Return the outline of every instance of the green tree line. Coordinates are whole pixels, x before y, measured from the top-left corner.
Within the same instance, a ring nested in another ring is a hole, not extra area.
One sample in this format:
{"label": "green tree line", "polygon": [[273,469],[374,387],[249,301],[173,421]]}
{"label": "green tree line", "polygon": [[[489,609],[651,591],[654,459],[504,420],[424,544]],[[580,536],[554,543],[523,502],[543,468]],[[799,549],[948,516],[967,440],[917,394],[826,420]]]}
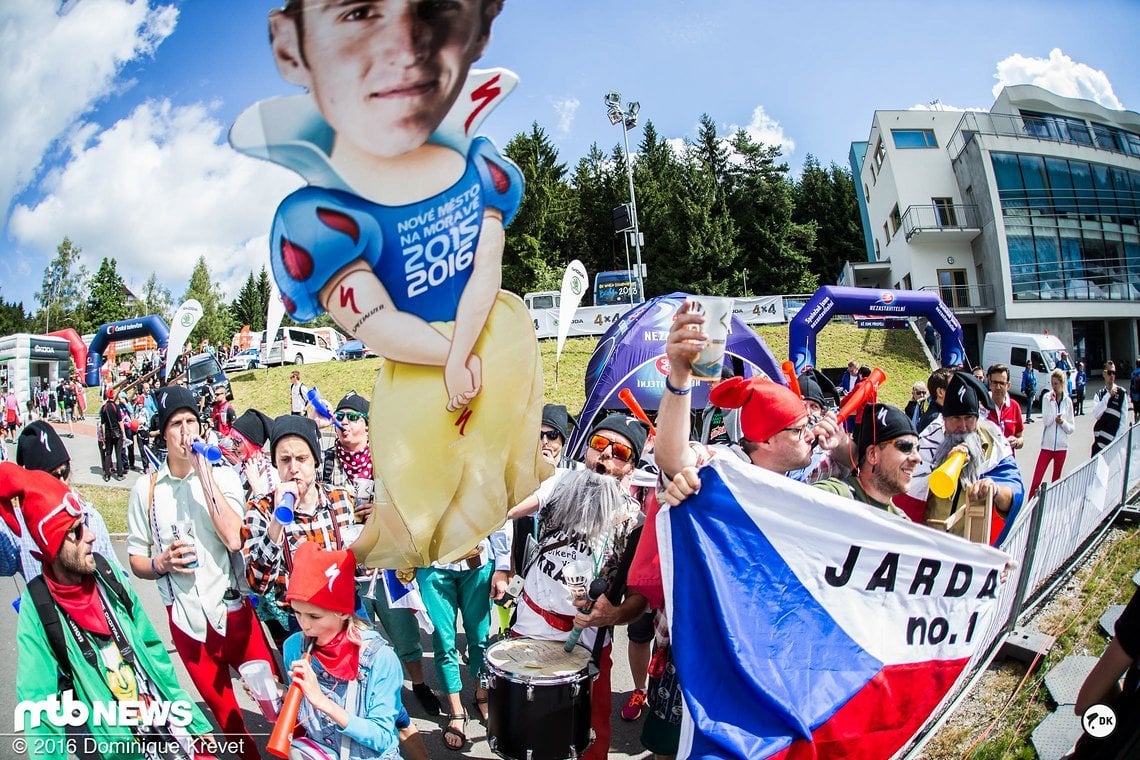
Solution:
{"label": "green tree line", "polygon": [[[647,120],[632,163],[640,230],[645,238],[641,256],[647,267],[646,291],[649,296],[678,291],[724,295],[803,293],[836,281],[844,261],[863,258],[864,249],[856,195],[850,171],[833,163],[825,168],[809,153],[798,178],[792,177],[779,147],[758,142],[742,129],[726,139],[718,136],[713,118],[703,114],[696,140],[666,141]],[[591,273],[626,268],[628,236],[614,232],[613,210],[629,200],[627,157],[619,146],[605,154],[596,142],[571,170],[538,122],[509,141],[504,152],[521,167],[527,187],[520,207],[506,234],[502,271],[503,288],[519,293],[559,288],[565,266],[577,257]],[[24,331],[45,332],[70,327],[87,334],[105,323],[155,313],[169,322],[176,306],[193,297],[203,305],[203,317],[190,339],[225,345],[244,324],[263,331],[271,289],[267,268],[249,274],[233,301],[227,303],[203,256],[196,263],[185,291],[177,301],[152,273],[140,292],[129,300],[114,257],[104,257],[93,277],[81,259],[81,247],[65,236],[43,275],[36,313],[26,312],[22,303],[7,302],[0,293],[0,334]],[[331,324],[326,314],[318,322]]]}

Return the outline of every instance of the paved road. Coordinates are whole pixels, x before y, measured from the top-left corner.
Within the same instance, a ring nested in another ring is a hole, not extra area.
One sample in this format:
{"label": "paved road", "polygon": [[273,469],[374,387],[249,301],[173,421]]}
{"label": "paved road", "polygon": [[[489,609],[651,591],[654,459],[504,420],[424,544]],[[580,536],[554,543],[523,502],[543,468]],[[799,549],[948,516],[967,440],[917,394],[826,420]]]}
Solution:
{"label": "paved road", "polygon": [[[633,687],[624,655],[626,648],[624,629],[619,629],[615,648],[613,738],[610,757],[620,759],[652,757],[642,750],[639,741],[641,723],[625,723],[617,714]],[[75,437],[63,439],[72,454],[74,479],[80,483],[103,485],[93,423],[93,418],[75,425]],[[9,611],[11,602],[19,592],[17,581],[0,581],[0,657],[11,664],[16,662],[15,630],[16,615]],[[197,698],[187,674],[170,646],[165,614],[153,582],[135,580],[134,587],[151,619],[166,641],[182,683]],[[404,691],[404,698],[413,719],[425,737],[431,757],[438,758],[458,756],[444,747],[440,720],[424,716],[409,691]],[[23,757],[11,750],[12,711],[15,705],[13,679],[10,674],[6,685],[0,686],[0,758]],[[1076,418],[1077,430],[1070,440],[1070,453],[1065,466],[1066,473],[1086,460],[1092,441],[1092,417],[1087,415]],[[1033,424],[1026,427],[1026,447],[1017,453],[1017,459],[1027,484],[1032,475],[1040,445],[1042,425],[1036,415]],[[485,737],[484,727],[475,719],[468,725],[468,736],[472,741],[464,755],[474,758],[493,758]],[[250,728],[265,740],[270,729],[257,713],[252,703],[241,694]],[[428,684],[435,686],[434,670],[431,666],[431,640],[425,636],[423,641]],[[464,703],[472,713],[473,686],[465,675]],[[139,475],[130,473],[122,484],[112,481],[111,485],[128,488]],[[125,541],[119,540],[115,544],[120,557],[125,562]],[[1086,402],[1086,412],[1091,410],[1091,403]],[[60,432],[66,432],[66,426],[59,426]],[[6,443],[9,455],[13,448]]]}

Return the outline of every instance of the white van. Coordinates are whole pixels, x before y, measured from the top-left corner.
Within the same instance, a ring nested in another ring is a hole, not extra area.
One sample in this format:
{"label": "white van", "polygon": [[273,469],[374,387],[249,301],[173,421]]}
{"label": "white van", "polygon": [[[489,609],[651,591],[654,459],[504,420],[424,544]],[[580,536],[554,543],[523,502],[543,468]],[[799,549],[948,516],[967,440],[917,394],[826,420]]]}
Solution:
{"label": "white van", "polygon": [[[1049,375],[1054,369],[1062,351],[1066,350],[1064,344],[1055,335],[1011,332],[993,332],[985,336],[981,365],[984,369],[999,363],[1007,365],[1010,369],[1010,393],[1021,397],[1022,377],[1028,360],[1032,359],[1037,382],[1037,394],[1034,401],[1039,403],[1041,399],[1051,388]],[[1071,367],[1069,374],[1074,374]]]}
{"label": "white van", "polygon": [[525,306],[529,310],[556,308],[560,307],[560,291],[543,291],[537,292],[526,293],[523,298]]}
{"label": "white van", "polygon": [[264,347],[265,331],[259,333],[254,337],[260,347],[260,365],[271,366],[282,364],[304,364],[319,363],[336,360],[336,353],[325,338],[313,329],[296,327],[282,327],[278,333],[278,338],[267,351]]}

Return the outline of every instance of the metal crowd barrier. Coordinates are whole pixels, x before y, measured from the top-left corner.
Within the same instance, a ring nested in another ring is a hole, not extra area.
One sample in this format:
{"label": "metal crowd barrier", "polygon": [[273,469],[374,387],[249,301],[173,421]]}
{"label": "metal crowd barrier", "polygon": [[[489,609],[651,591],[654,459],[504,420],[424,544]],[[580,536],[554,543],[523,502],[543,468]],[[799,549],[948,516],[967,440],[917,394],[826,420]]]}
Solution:
{"label": "metal crowd barrier", "polygon": [[1000,548],[1020,563],[998,590],[996,609],[982,638],[984,642],[947,696],[901,754],[908,759],[919,757],[923,746],[943,724],[952,722],[955,708],[965,699],[999,651],[1008,633],[1050,595],[1054,587],[1067,576],[1068,570],[1098,546],[1130,494],[1140,483],[1140,426],[1134,425],[1103,450],[1060,480],[1043,486],[1035,498],[1029,497]]}

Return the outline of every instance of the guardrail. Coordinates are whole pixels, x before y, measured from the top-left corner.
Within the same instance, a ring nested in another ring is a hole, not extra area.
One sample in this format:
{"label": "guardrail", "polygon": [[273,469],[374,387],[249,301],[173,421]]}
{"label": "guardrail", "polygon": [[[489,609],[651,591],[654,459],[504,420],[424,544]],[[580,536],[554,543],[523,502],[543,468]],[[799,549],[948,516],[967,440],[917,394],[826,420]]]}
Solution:
{"label": "guardrail", "polygon": [[931,720],[918,734],[904,757],[917,758],[927,739],[952,716],[955,707],[965,697],[996,655],[1009,632],[1047,598],[1055,585],[1064,578],[1073,565],[1099,544],[1120,508],[1127,502],[1129,494],[1140,485],[1140,426],[1131,426],[1126,433],[1059,481],[1041,488],[1038,496],[1025,503],[1001,548],[1021,564],[998,589],[996,610],[981,640],[986,642],[975,655],[947,697],[932,714]]}

